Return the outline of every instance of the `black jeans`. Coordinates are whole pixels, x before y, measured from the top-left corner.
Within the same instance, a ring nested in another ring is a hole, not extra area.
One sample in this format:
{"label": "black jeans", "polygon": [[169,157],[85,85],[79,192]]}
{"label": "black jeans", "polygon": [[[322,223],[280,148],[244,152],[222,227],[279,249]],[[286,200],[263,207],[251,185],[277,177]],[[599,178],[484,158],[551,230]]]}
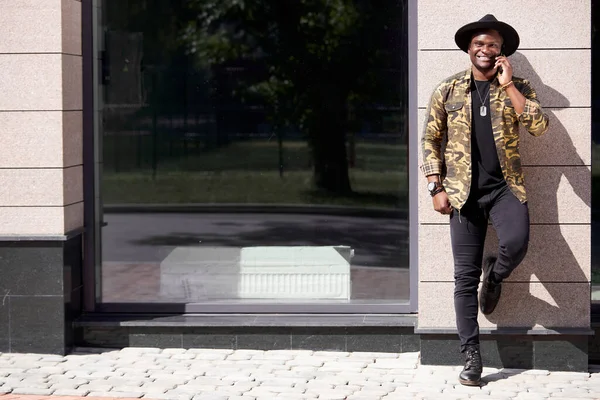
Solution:
{"label": "black jeans", "polygon": [[454,297],[457,327],[461,346],[461,352],[465,350],[466,345],[479,344],[478,303],[477,291],[482,271],[483,252],[489,218],[498,236],[499,244],[497,260],[492,270],[503,279],[508,278],[512,272],[520,263],[526,255],[529,239],[529,216],[527,203],[523,204],[513,195],[508,186],[504,185],[488,194],[470,197],[459,213],[454,209],[450,218],[451,239],[454,261],[454,274],[455,284]]}

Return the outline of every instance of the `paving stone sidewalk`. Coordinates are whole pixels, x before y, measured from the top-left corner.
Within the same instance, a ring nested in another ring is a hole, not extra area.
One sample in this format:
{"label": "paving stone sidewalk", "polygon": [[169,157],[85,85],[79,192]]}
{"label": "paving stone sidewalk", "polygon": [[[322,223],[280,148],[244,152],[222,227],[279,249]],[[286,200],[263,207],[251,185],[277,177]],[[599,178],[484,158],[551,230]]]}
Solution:
{"label": "paving stone sidewalk", "polygon": [[538,370],[515,370],[484,368],[484,384],[480,387],[466,387],[457,383],[457,375],[462,367],[420,366],[418,353],[354,353],[293,350],[269,351],[239,350],[126,348],[121,350],[79,349],[66,357],[31,354],[0,354],[0,400],[35,400],[44,399],[57,400],[67,396],[94,398],[137,398],[182,400],[265,399],[391,400],[398,399],[557,399],[600,399],[600,366],[590,366],[590,373],[554,372]]}

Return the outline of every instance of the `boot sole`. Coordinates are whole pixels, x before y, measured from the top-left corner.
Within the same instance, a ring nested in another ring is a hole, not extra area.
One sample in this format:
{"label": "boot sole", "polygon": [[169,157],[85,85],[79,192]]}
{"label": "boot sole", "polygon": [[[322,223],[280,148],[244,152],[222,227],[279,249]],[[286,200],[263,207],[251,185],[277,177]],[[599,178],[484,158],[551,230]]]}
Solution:
{"label": "boot sole", "polygon": [[480,386],[481,380],[482,379],[476,380],[478,381],[473,381],[461,379],[459,377],[459,383],[466,386]]}

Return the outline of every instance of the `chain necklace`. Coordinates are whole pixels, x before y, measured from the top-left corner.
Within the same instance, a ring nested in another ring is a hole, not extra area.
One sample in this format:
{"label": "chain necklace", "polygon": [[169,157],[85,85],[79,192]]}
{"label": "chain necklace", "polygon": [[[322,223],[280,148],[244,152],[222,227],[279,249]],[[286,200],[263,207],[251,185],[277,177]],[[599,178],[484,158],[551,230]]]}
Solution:
{"label": "chain necklace", "polygon": [[490,89],[488,86],[488,90],[484,100],[483,98],[482,100],[477,84],[477,83],[474,79],[474,81],[479,98],[481,102],[481,105],[479,110],[480,112],[480,116],[484,117],[485,116],[487,115],[487,107],[485,106],[485,102],[487,99],[490,93]]}

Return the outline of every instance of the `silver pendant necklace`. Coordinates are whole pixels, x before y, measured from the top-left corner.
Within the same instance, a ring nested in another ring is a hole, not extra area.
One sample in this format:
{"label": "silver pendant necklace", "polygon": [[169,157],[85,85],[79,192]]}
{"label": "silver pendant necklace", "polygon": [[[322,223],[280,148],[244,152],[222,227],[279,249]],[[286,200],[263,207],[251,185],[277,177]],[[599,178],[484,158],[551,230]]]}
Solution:
{"label": "silver pendant necklace", "polygon": [[485,102],[490,93],[490,89],[488,86],[488,90],[485,99],[482,99],[476,82],[474,79],[474,81],[479,98],[481,102],[481,105],[479,109],[480,115],[481,116],[483,117],[487,115],[487,107],[485,106]]}

